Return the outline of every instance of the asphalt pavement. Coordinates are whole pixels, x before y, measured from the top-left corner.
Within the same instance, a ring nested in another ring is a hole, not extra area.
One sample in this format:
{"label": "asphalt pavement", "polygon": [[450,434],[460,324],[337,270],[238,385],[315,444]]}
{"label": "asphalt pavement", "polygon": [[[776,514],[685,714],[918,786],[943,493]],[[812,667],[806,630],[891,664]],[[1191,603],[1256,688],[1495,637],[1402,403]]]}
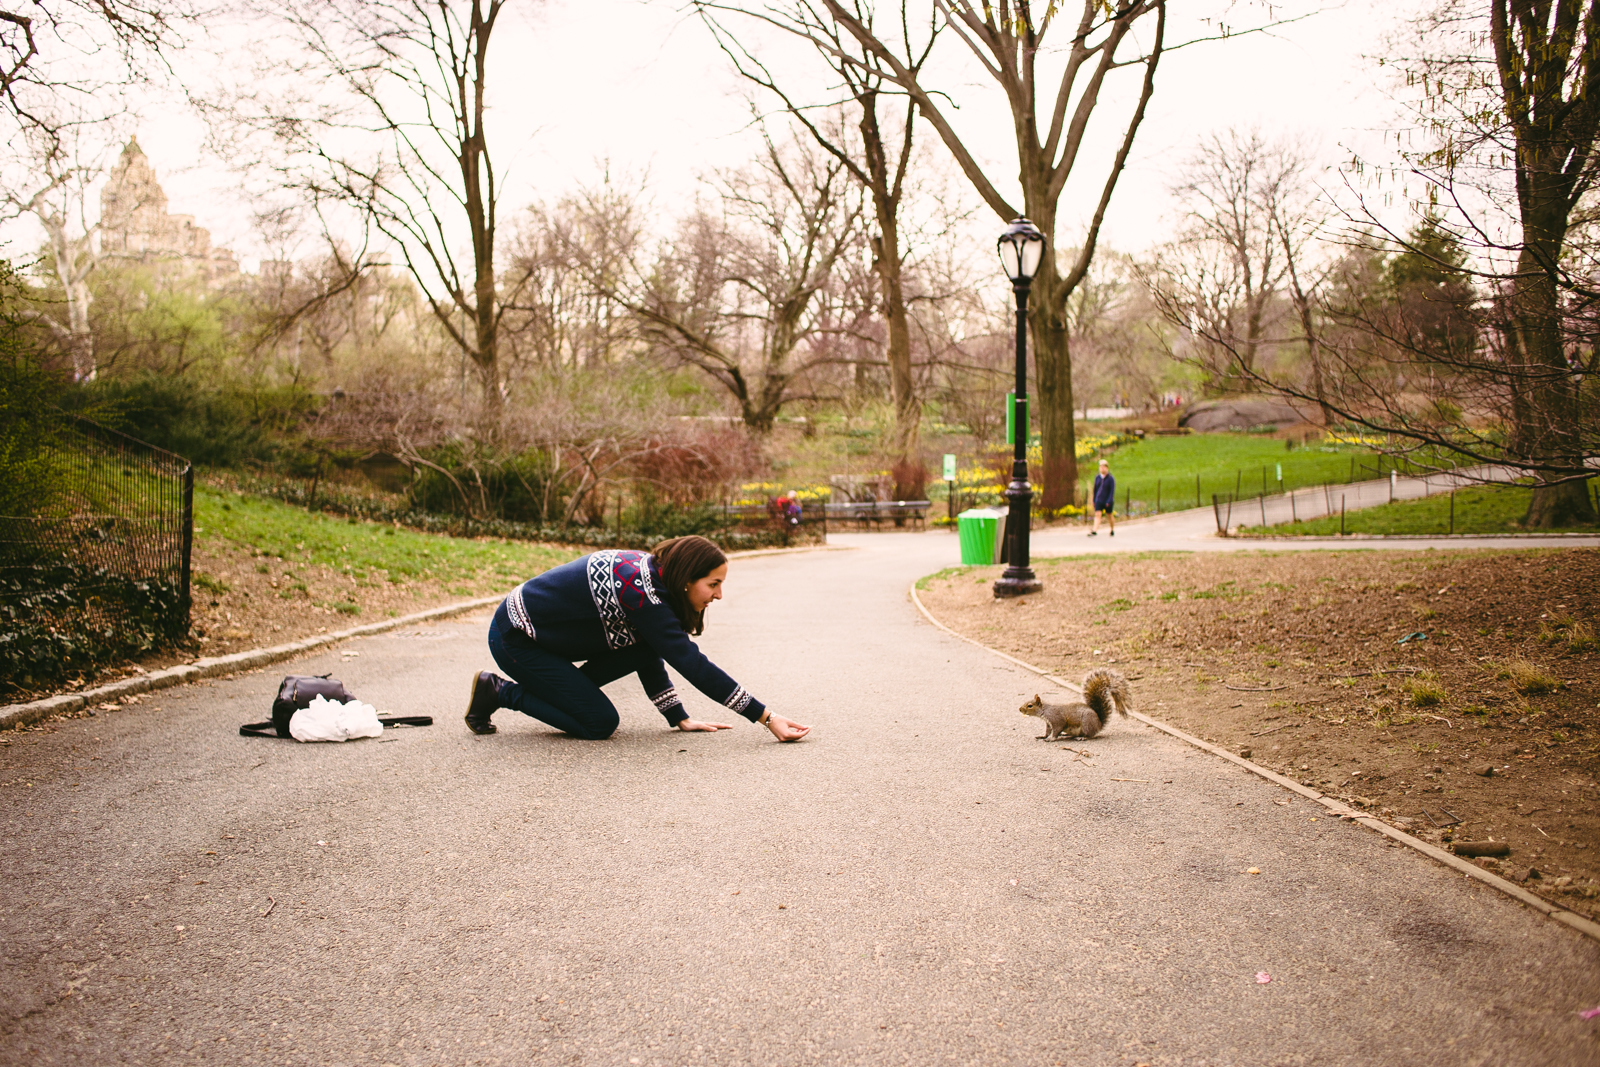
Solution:
{"label": "asphalt pavement", "polygon": [[[956,538],[933,533],[835,536],[842,549],[736,559],[701,646],[762,700],[815,728],[806,742],[782,746],[748,723],[718,734],[669,733],[632,678],[611,685],[623,725],[609,742],[573,741],[509,710],[497,713],[498,735],[474,737],[461,722],[471,672],[488,666],[486,614],[362,639],[267,671],[151,694],[135,706],[14,736],[0,755],[1,896],[0,1064],[311,1064],[1590,1065],[1600,1062],[1600,1023],[1577,1014],[1600,1003],[1600,945],[1462,876],[1155,730],[1121,719],[1095,741],[1048,746],[1015,707],[1039,687],[1035,676],[924,623],[905,594],[911,579],[955,562]],[[337,746],[238,737],[237,724],[264,717],[281,674],[331,672],[385,712],[437,715],[436,725]],[[1208,546],[1133,526],[1113,538],[1045,532],[1035,542],[1042,552]],[[691,715],[717,715],[707,699],[685,692]]]}

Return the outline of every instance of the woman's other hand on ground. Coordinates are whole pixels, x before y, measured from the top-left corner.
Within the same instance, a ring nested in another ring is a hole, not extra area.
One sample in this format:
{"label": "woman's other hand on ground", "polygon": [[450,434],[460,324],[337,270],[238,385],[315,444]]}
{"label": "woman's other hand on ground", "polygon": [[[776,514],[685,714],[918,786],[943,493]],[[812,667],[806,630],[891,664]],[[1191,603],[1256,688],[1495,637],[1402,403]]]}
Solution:
{"label": "woman's other hand on ground", "polygon": [[687,718],[678,722],[678,729],[685,731],[712,731],[728,729],[732,728],[730,724],[698,721],[691,718]]}
{"label": "woman's other hand on ground", "polygon": [[806,736],[810,728],[778,715],[774,714],[769,717],[766,725],[777,739],[785,742],[798,740]]}

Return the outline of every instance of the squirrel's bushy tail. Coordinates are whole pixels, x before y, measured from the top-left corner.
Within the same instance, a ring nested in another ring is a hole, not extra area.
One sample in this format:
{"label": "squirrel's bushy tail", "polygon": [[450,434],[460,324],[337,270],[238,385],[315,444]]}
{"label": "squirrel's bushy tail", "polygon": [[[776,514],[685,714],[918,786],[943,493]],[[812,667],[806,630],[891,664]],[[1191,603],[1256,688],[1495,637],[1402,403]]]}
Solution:
{"label": "squirrel's bushy tail", "polygon": [[1105,667],[1091,672],[1082,681],[1083,700],[1095,713],[1102,725],[1110,718],[1114,706],[1117,713],[1126,716],[1128,710],[1132,707],[1131,696],[1126,679],[1117,671]]}

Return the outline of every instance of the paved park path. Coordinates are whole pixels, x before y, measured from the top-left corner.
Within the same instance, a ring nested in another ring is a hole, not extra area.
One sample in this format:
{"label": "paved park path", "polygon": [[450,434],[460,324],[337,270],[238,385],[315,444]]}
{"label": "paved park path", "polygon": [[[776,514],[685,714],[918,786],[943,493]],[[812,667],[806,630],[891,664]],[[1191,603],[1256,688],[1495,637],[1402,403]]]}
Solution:
{"label": "paved park path", "polygon": [[[1,755],[0,1063],[11,1064],[1137,1065],[1590,1065],[1600,1062],[1600,1023],[1576,1014],[1600,1003],[1600,945],[1373,833],[1330,820],[1324,810],[1145,726],[1121,720],[1096,741],[1047,747],[1016,709],[1036,678],[923,622],[905,594],[910,580],[954,561],[955,538],[932,533],[840,536],[847,549],[738,559],[702,646],[757,695],[815,727],[806,743],[782,747],[750,725],[712,736],[669,733],[631,679],[611,686],[624,723],[610,742],[575,742],[507,711],[496,736],[472,737],[459,722],[470,671],[489,665],[481,616],[368,638],[266,672],[153,694],[136,707],[17,736]],[[237,723],[263,717],[279,674],[332,671],[385,711],[436,714],[437,725],[340,746],[238,738]],[[1115,539],[1042,534],[1041,547],[1141,547],[1133,525]]]}

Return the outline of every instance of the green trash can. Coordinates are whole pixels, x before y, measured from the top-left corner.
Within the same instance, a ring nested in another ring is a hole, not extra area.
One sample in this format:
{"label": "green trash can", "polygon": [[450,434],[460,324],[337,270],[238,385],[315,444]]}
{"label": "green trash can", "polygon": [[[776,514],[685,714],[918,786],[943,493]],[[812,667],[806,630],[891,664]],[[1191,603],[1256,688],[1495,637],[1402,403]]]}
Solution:
{"label": "green trash can", "polygon": [[997,560],[1005,513],[995,509],[982,508],[965,510],[957,516],[961,559],[962,565],[991,565]]}

